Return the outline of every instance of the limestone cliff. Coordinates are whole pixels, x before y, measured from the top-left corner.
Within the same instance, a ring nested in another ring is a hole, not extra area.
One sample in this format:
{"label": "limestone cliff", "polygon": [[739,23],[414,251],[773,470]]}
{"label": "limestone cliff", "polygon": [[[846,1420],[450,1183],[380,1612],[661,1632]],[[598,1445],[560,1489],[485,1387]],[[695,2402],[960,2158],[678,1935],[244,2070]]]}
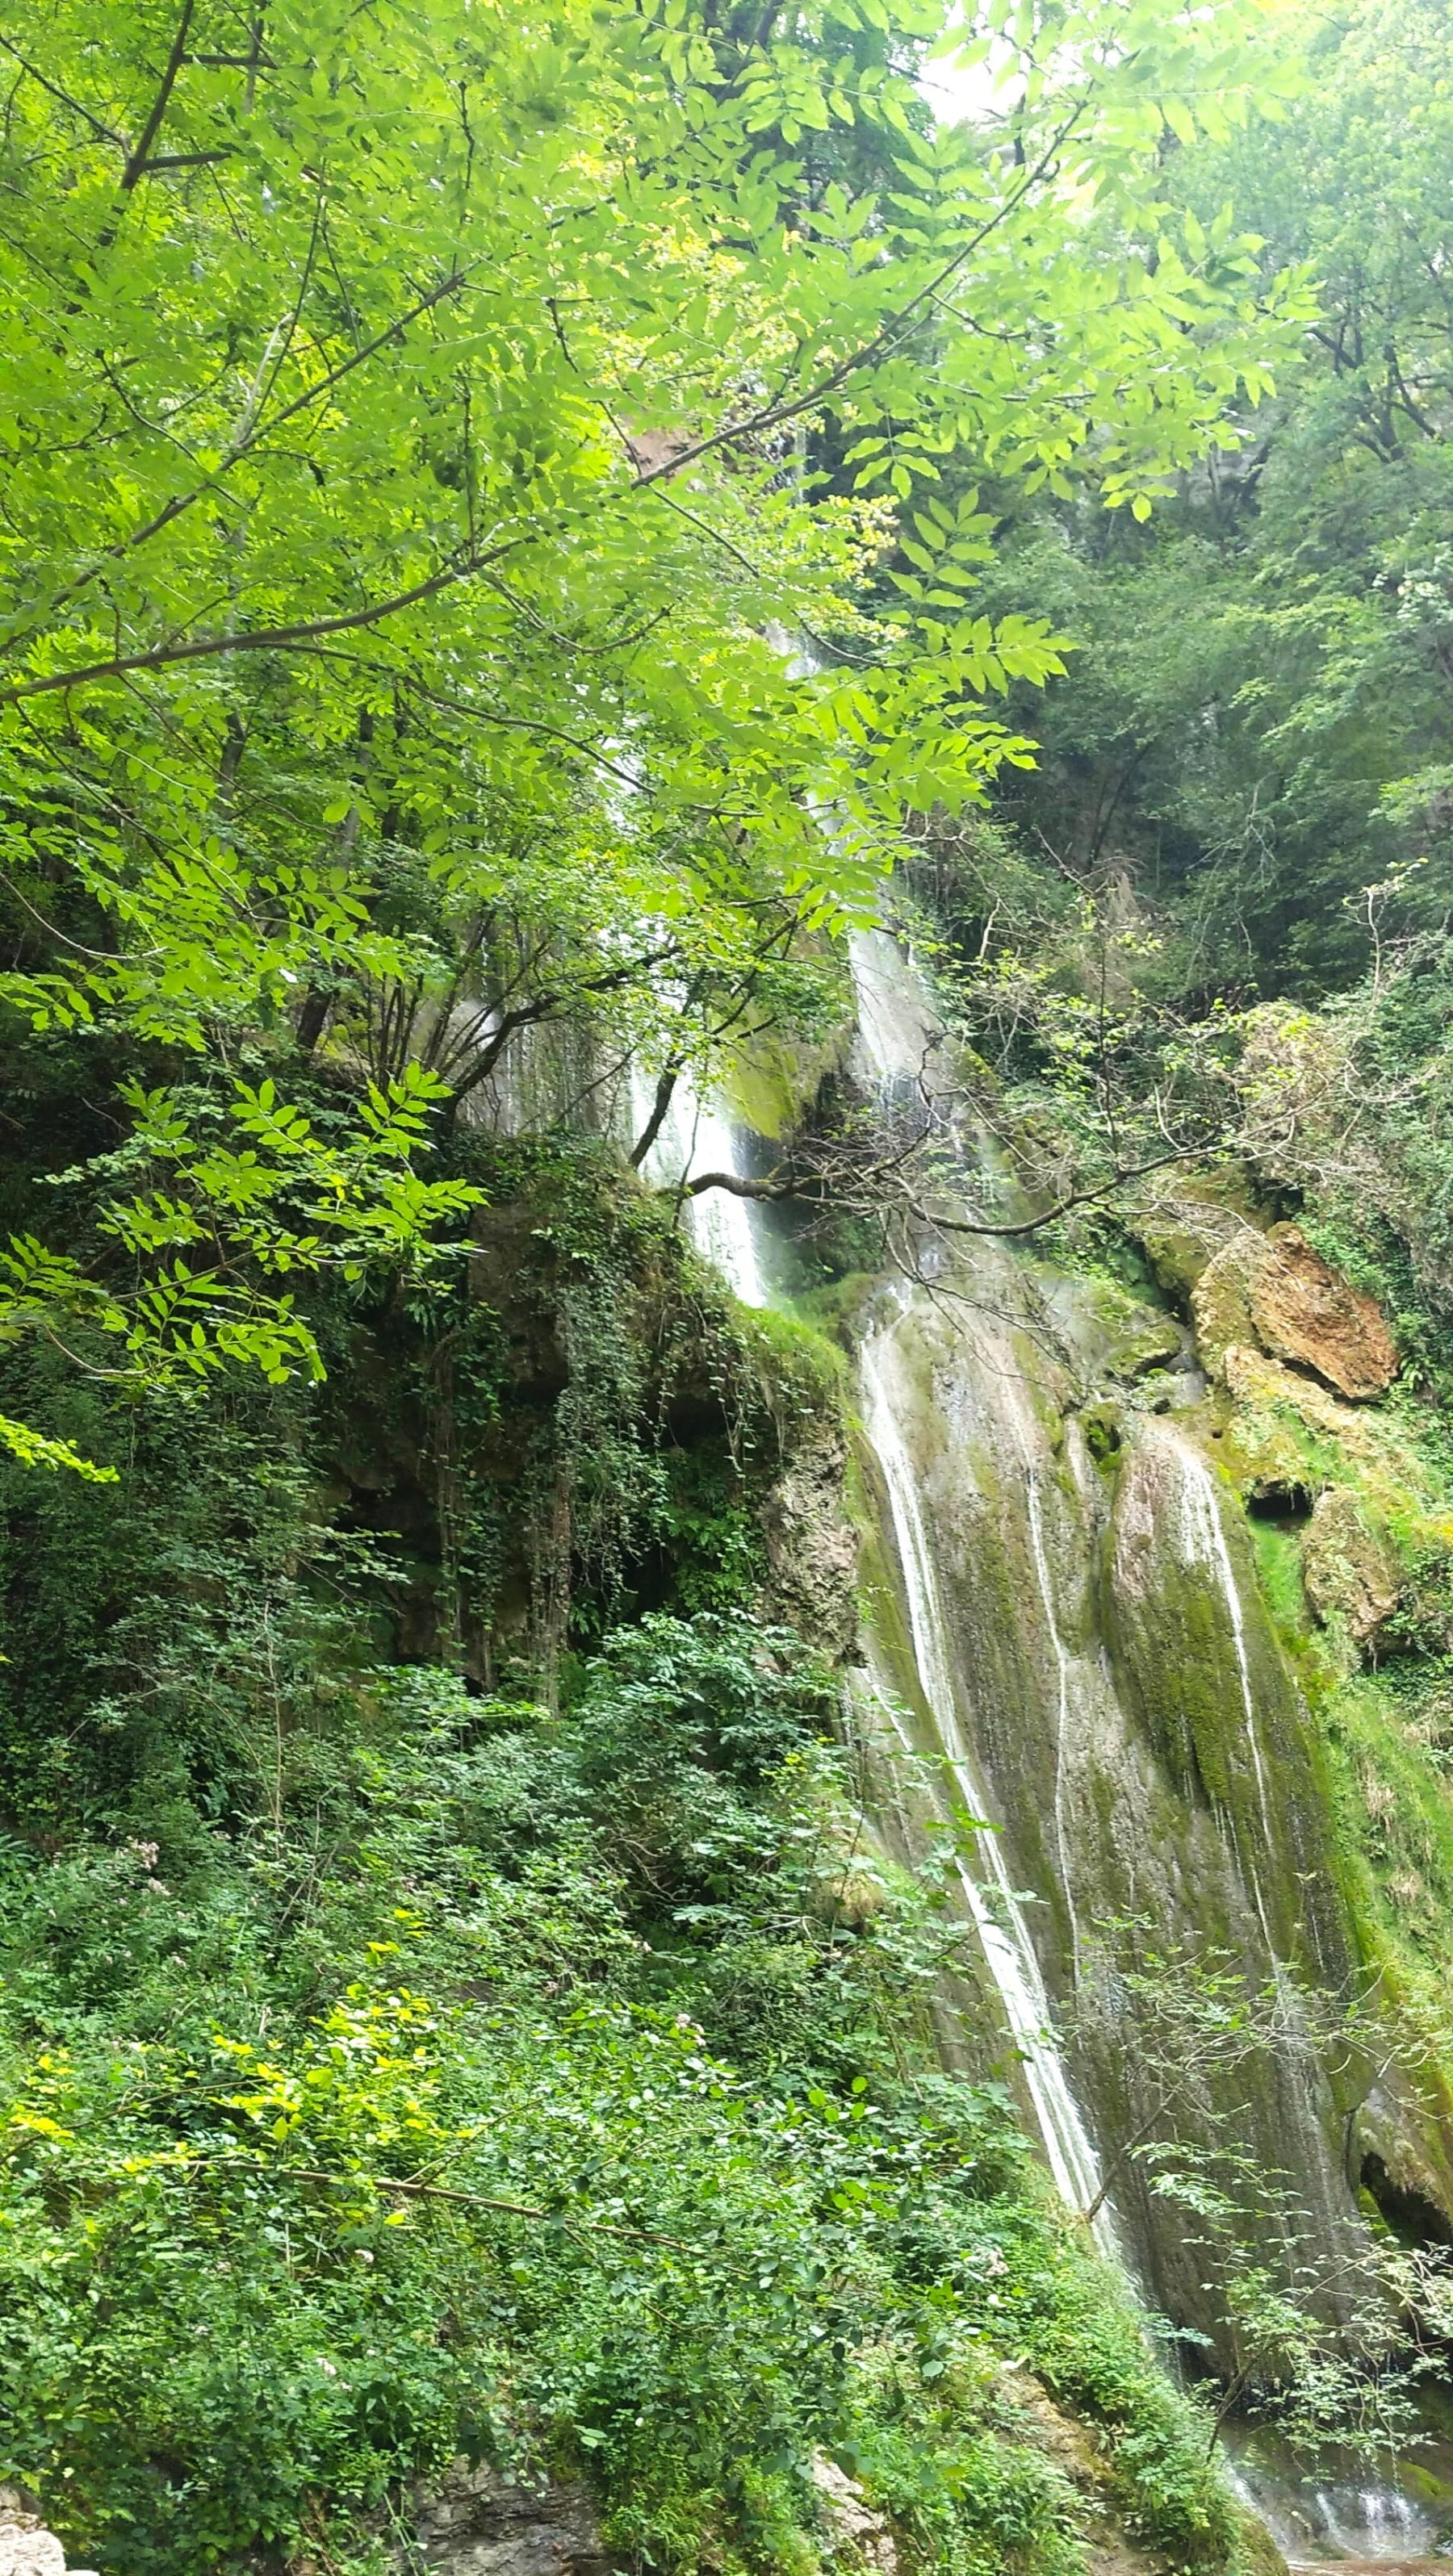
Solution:
{"label": "limestone cliff", "polygon": [[[894,1383],[895,1425],[912,1463],[918,1531],[910,1532],[877,1461],[865,1459],[879,1533],[868,1555],[868,1655],[929,1762],[962,1756],[935,1806],[963,1839],[967,1781],[992,1827],[992,1855],[1016,1906],[1065,2050],[1120,2238],[1157,2305],[1234,2368],[1214,2228],[1192,2227],[1135,2149],[1161,2121],[1192,2154],[1216,2152],[1231,2119],[1239,2152],[1264,2173],[1293,2177],[1296,2222],[1262,2220],[1262,2254],[1288,2284],[1316,2273],[1315,2298],[1351,2332],[1368,2217],[1430,2243],[1453,2233],[1453,2172],[1435,1982],[1453,1925],[1437,1742],[1414,1746],[1379,1689],[1386,1656],[1407,1649],[1447,1563],[1453,1520],[1441,1465],[1422,1438],[1387,1318],[1300,1227],[1260,1208],[1248,1178],[1225,1173],[1162,1192],[1132,1220],[1150,1268],[1079,1270],[987,1243],[925,1246],[920,1285],[869,1313],[865,1360],[875,1383]],[[1229,1978],[1260,2010],[1259,2037],[1231,2076],[1211,2055],[1169,2083],[1167,2045],[1148,1962],[1179,1975]],[[1001,2006],[1002,2062],[1045,2131],[1033,2062]],[[930,1555],[938,1680],[926,1672],[911,1556]],[[890,1090],[891,978],[873,995],[875,1063],[864,1076]],[[1348,2039],[1348,1999],[1377,2020],[1377,2045]],[[1412,1837],[1420,1859],[1399,1874],[1390,1857]],[[991,1836],[969,1836],[987,1886]]]}

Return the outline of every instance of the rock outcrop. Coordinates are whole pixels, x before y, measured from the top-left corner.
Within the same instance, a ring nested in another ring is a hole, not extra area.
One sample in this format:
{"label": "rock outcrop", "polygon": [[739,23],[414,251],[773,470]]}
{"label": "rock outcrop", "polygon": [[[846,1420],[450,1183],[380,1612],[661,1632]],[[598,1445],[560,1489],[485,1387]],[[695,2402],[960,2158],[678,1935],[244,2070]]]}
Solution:
{"label": "rock outcrop", "polygon": [[850,1658],[857,1643],[857,1533],[841,1507],[848,1444],[839,1419],[826,1416],[805,1426],[766,1495],[760,1513],[769,1574],[761,1605],[765,1617],[794,1627],[821,1650],[838,1659]]}
{"label": "rock outcrop", "polygon": [[888,2520],[868,2504],[860,2485],[820,2449],[811,2455],[810,2471],[832,2559],[869,2571],[875,2576],[898,2576],[898,2553]]}
{"label": "rock outcrop", "polygon": [[1391,1384],[1399,1366],[1396,1346],[1376,1301],[1354,1287],[1319,1254],[1294,1225],[1275,1226],[1266,1240],[1267,1256],[1251,1278],[1251,1315],[1262,1349],[1284,1361],[1309,1368],[1348,1399],[1361,1402],[1383,1394]]}
{"label": "rock outcrop", "polygon": [[1387,1537],[1348,1487],[1331,1487],[1318,1497],[1302,1543],[1302,1571],[1309,1606],[1323,1625],[1343,1625],[1353,1643],[1373,1655],[1385,1641],[1387,1625],[1398,1603],[1402,1572]]}
{"label": "rock outcrop", "polygon": [[412,2546],[395,2553],[400,2575],[416,2576],[420,2564],[445,2576],[607,2576],[613,2562],[602,2540],[592,2501],[583,2486],[571,2481],[508,2481],[486,2465],[473,2465],[461,2457],[435,2482],[414,2493]]}
{"label": "rock outcrop", "polygon": [[1293,1368],[1308,1371],[1346,1399],[1362,1403],[1387,1392],[1399,1365],[1396,1347],[1379,1307],[1335,1270],[1294,1225],[1278,1225],[1265,1234],[1242,1224],[1211,1258],[1194,1287],[1190,1300],[1201,1354],[1211,1373],[1224,1378],[1228,1352],[1250,1346]]}
{"label": "rock outcrop", "polygon": [[[0,2576],[67,2576],[66,2556],[62,2542],[37,2515],[25,2510],[18,2491],[0,2486]],[[92,2576],[92,2570],[71,2570],[69,2576]]]}

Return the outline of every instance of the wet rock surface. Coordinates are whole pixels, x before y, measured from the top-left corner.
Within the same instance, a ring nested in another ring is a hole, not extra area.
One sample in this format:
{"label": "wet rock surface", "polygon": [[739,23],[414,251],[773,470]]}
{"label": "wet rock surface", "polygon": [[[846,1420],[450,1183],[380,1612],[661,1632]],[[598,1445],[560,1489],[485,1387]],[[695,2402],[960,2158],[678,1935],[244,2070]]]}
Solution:
{"label": "wet rock surface", "polygon": [[412,2545],[394,2553],[400,2576],[416,2576],[420,2564],[445,2576],[607,2576],[614,2563],[603,2543],[591,2498],[579,2483],[547,2481],[511,2483],[490,2467],[460,2458],[434,2483],[414,2493]]}
{"label": "wet rock surface", "polygon": [[[1115,1442],[1094,1439],[1065,1343],[1020,1275],[979,1254],[960,1301],[907,1301],[864,1365],[890,1403],[936,1571],[939,1689],[984,1790],[960,1786],[961,1802],[1003,1828],[979,1859],[1042,1900],[1021,1913],[1052,2000],[1078,1994],[1078,2094],[1101,2138],[1134,2135],[1154,2113],[1153,2044],[1113,2001],[1112,1953],[1135,1965],[1135,1924],[1152,1923],[1170,1949],[1214,1939],[1256,1991],[1281,1959],[1300,1959],[1318,1984],[1338,1988],[1351,1964],[1304,1714],[1261,1598],[1238,1496],[1197,1437],[1204,1424],[1124,1406]],[[1245,2139],[1272,2169],[1297,2171],[1320,2243],[1353,2248],[1359,2226],[1334,2105],[1306,2034],[1290,2025],[1258,2077]],[[1116,2180],[1116,2218],[1163,2310],[1214,2340],[1222,2323],[1184,2226],[1132,2168]],[[918,1686],[904,1609],[872,1613],[892,1697],[921,1711],[919,1741],[931,1760],[953,1749]],[[1225,2107],[1210,2097],[1190,2124],[1209,2147]]]}

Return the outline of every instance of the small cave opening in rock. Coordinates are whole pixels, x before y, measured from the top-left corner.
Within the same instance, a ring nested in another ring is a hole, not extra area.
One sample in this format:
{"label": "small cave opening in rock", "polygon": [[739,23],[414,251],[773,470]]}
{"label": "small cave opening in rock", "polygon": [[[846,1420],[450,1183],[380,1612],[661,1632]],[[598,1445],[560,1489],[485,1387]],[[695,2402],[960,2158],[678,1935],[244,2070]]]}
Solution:
{"label": "small cave opening in rock", "polygon": [[1389,2173],[1383,2158],[1372,2150],[1363,2156],[1360,2176],[1362,2187],[1369,2195],[1393,2235],[1407,2250],[1453,2247],[1453,2223],[1437,2203],[1412,2185],[1397,2183]]}
{"label": "small cave opening in rock", "polygon": [[1304,1528],[1310,1519],[1314,1498],[1309,1488],[1296,1482],[1265,1486],[1247,1497],[1246,1510],[1250,1519],[1286,1532],[1295,1532]]}

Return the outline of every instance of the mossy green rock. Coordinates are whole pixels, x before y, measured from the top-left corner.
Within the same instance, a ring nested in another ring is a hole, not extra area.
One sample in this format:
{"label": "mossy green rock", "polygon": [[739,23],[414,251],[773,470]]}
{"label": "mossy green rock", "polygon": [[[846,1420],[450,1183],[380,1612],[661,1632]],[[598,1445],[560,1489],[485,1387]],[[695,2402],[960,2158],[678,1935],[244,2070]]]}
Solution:
{"label": "mossy green rock", "polygon": [[[1145,1926],[1167,1950],[1229,1958],[1254,1992],[1288,1962],[1326,1990],[1343,1986],[1354,1968],[1310,1729],[1265,1609],[1238,1500],[1180,1421],[1084,1398],[1022,1273],[978,1255],[962,1296],[923,1300],[882,1327],[875,1382],[889,1384],[934,1567],[941,1665],[951,1675],[953,1735],[969,1751],[974,1778],[959,1799],[996,1819],[1010,1885],[1034,1893],[1024,1915],[1052,1998],[1135,1965]],[[1352,2249],[1358,2222],[1343,2170],[1343,2115],[1328,2075],[1289,2023],[1286,2047],[1272,2052],[1253,2105],[1206,2093],[1203,2145],[1235,2114],[1243,2146],[1273,2170],[1294,2170],[1321,2243]],[[1216,2338],[1219,2314],[1181,2216],[1153,2194],[1133,2159],[1116,2177],[1116,2210],[1158,2304],[1179,2323]],[[1135,2136],[1156,2108],[1153,2044],[1144,2045],[1131,2008],[1079,2017],[1078,2096],[1102,2140]],[[901,1653],[907,1623],[889,1526],[884,1554],[892,1597],[881,1605]]]}
{"label": "mossy green rock", "polygon": [[1128,1225],[1145,1252],[1158,1285],[1179,1311],[1188,1310],[1191,1295],[1212,1259],[1235,1236],[1254,1223],[1253,1205],[1246,1177],[1235,1169],[1184,1179],[1147,1197],[1129,1214]]}
{"label": "mossy green rock", "polygon": [[1386,1532],[1349,1487],[1330,1488],[1318,1497],[1303,1541],[1302,1562],[1307,1601],[1324,1626],[1341,1627],[1358,1649],[1374,1654],[1386,1638],[1387,1624],[1397,1606],[1401,1587],[1401,1567]]}

